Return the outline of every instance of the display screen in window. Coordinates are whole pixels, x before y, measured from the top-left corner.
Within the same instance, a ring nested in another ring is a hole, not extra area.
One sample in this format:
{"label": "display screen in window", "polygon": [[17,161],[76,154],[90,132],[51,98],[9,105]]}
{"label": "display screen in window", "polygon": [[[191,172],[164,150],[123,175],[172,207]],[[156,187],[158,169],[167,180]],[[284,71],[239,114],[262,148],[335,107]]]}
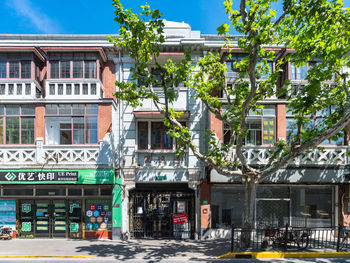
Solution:
{"label": "display screen in window", "polygon": [[111,230],[112,226],[112,208],[111,201],[109,200],[87,200],[86,203],[86,212],[85,216],[86,226],[86,230],[92,231],[98,231]]}

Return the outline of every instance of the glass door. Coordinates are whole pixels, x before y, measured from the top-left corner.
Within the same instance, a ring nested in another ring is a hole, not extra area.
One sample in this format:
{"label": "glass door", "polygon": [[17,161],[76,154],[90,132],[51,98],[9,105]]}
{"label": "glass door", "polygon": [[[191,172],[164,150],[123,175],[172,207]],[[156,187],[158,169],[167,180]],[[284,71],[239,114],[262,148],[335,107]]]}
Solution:
{"label": "glass door", "polygon": [[81,200],[69,200],[68,214],[69,234],[69,238],[82,238],[82,227],[81,223],[82,221],[81,219],[82,215],[81,213],[82,209],[82,205]]}
{"label": "glass door", "polygon": [[20,200],[19,207],[19,212],[20,216],[19,221],[19,236],[25,238],[33,238],[34,236],[34,222],[35,208],[34,201],[32,200]]}
{"label": "glass door", "polygon": [[52,210],[53,208],[51,221],[52,223],[52,236],[53,238],[62,237],[66,237],[67,225],[66,218],[67,220],[67,215],[66,204],[65,200],[53,200],[52,203]]}
{"label": "glass door", "polygon": [[35,203],[35,208],[36,213],[35,220],[35,236],[38,237],[49,238],[51,237],[50,233],[52,212],[51,206],[49,200],[36,200]]}

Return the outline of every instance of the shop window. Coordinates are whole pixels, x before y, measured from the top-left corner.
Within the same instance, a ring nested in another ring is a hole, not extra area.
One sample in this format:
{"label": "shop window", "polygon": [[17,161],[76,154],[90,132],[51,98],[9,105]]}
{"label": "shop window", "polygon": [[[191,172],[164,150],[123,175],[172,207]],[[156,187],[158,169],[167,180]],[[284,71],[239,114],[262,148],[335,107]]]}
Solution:
{"label": "shop window", "polygon": [[97,187],[91,188],[89,188],[85,187],[84,190],[84,196],[98,196],[99,194],[98,189]]}
{"label": "shop window", "polygon": [[86,218],[85,216],[86,230],[89,231],[96,231],[111,230],[112,226],[112,208],[111,201],[109,200],[86,200]]}
{"label": "shop window", "polygon": [[66,196],[66,188],[64,187],[60,187],[62,188],[37,188],[35,194],[37,196]]}
{"label": "shop window", "polygon": [[80,188],[68,188],[68,196],[82,196],[82,189]]}
{"label": "shop window", "polygon": [[0,144],[34,144],[34,132],[35,110],[35,106],[31,105],[0,105]]}
{"label": "shop window", "polygon": [[3,195],[6,196],[33,196],[33,189],[31,188],[13,187],[5,187],[3,190]]}
{"label": "shop window", "polygon": [[100,192],[101,196],[112,196],[112,188],[110,187],[101,187]]}
{"label": "shop window", "polygon": [[93,144],[97,143],[97,127],[98,105],[86,104],[48,104],[45,111],[46,117],[45,116],[46,131],[48,144]]}
{"label": "shop window", "polygon": [[332,227],[332,217],[333,213],[332,204],[332,193],[333,187],[293,187],[291,191],[292,209],[292,226],[309,227]]}
{"label": "shop window", "polygon": [[[242,214],[244,202],[244,187],[217,187],[213,186],[211,190],[211,216],[212,214],[211,222],[212,228],[224,228],[229,227],[233,224],[237,226],[241,225],[242,218]],[[231,202],[227,202],[228,199]]]}

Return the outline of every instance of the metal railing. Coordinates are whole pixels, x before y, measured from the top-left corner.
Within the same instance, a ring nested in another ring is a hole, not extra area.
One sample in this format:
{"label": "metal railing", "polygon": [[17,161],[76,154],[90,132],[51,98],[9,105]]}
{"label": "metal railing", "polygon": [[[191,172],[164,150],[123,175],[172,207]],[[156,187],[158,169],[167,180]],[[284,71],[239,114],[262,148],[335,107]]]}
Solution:
{"label": "metal railing", "polygon": [[340,225],[338,227],[328,228],[314,228],[292,227],[287,224],[286,226],[281,228],[269,227],[262,229],[255,228],[251,229],[239,228],[232,226],[231,243],[231,252],[246,250],[255,251],[263,251],[267,250],[272,251],[285,251],[289,250],[294,251],[318,249],[327,250],[346,251],[350,251],[350,228],[347,228]]}

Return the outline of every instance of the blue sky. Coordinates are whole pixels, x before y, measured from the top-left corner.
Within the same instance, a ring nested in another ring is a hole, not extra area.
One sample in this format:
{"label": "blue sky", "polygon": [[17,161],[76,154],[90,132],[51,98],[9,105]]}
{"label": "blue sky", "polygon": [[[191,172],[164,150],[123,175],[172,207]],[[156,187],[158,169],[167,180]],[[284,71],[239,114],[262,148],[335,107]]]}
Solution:
{"label": "blue sky", "polygon": [[[108,34],[113,34],[118,32],[118,27],[114,20],[114,8],[112,5],[112,0],[13,0],[0,0],[0,13],[2,20],[0,26],[0,34]],[[148,0],[147,2],[152,8],[156,8],[160,10],[164,18],[168,20],[188,23],[193,30],[200,30],[202,34],[216,34],[216,28],[222,23],[226,21],[226,17],[223,6],[223,0],[178,0],[174,1],[160,0]],[[122,4],[127,8],[132,8],[134,12],[139,11],[139,6],[145,3],[147,0],[122,0]],[[238,5],[239,0],[234,0],[235,5]],[[280,9],[280,5],[275,7]],[[344,0],[345,3],[350,0]]]}

